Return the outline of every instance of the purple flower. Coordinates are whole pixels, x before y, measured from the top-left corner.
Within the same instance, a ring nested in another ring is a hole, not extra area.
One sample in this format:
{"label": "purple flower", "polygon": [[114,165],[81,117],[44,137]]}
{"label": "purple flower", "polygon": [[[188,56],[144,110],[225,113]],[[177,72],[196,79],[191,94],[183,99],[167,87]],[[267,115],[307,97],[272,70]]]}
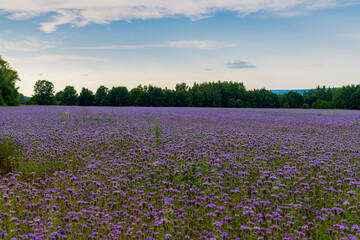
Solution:
{"label": "purple flower", "polygon": [[223,222],[221,221],[216,221],[212,224],[219,227],[223,225]]}

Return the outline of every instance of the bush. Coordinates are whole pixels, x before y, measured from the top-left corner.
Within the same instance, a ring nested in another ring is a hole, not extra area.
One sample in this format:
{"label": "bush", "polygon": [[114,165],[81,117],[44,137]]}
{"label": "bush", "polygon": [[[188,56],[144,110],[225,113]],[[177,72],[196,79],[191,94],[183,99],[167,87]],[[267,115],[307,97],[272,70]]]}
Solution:
{"label": "bush", "polygon": [[13,171],[18,168],[17,158],[18,152],[18,148],[17,144],[9,139],[4,138],[0,138],[0,175],[6,174]]}
{"label": "bush", "polygon": [[312,104],[311,108],[316,109],[328,109],[329,107],[329,103],[325,101],[321,100],[317,100],[316,102]]}
{"label": "bush", "polygon": [[302,107],[304,109],[309,109],[310,107],[308,103],[304,103]]}

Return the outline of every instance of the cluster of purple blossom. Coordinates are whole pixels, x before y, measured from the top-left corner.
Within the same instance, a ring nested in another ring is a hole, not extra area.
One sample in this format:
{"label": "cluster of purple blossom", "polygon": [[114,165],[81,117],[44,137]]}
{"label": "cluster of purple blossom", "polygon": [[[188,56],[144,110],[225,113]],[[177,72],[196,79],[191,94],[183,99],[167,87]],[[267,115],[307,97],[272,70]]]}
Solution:
{"label": "cluster of purple blossom", "polygon": [[21,157],[15,172],[0,176],[0,239],[290,239],[359,239],[360,233],[360,111],[244,109],[147,108],[45,107],[35,107],[0,108],[0,135],[11,138],[20,145]]}

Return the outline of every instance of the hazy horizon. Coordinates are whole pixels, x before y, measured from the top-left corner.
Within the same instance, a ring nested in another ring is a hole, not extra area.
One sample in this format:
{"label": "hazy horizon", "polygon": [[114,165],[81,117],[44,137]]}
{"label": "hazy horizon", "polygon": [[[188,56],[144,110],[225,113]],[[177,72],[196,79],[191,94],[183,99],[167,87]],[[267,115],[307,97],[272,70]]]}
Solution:
{"label": "hazy horizon", "polygon": [[360,60],[360,31],[357,26],[360,21],[360,2],[349,0],[320,0],[316,1],[304,0],[297,1],[293,0],[215,1],[200,0],[170,1],[161,0],[154,2],[105,0],[100,2],[91,0],[65,1],[36,0],[14,0],[0,3],[0,54],[19,74],[21,80],[18,84],[20,92],[28,96],[32,96],[34,83],[39,79],[45,79],[54,83],[56,92],[68,85],[73,85],[78,92],[85,86],[94,91],[101,85],[111,88],[113,86],[126,86],[129,90],[140,84],[172,88],[178,83],[184,82],[191,86],[195,82],[231,81],[243,82],[247,89],[264,88],[274,90],[310,89],[318,86],[339,87],[360,82],[360,71],[357,64]]}

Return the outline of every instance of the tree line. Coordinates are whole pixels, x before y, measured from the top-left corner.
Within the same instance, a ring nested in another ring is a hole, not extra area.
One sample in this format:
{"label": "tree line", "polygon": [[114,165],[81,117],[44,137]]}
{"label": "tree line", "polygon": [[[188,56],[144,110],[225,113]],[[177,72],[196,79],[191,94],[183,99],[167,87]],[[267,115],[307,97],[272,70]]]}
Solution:
{"label": "tree line", "polygon": [[314,89],[302,92],[303,94],[291,91],[284,94],[276,94],[271,91],[264,88],[251,90],[246,90],[244,83],[222,81],[214,82],[194,83],[192,88],[184,83],[176,84],[175,89],[162,88],[150,85],[140,85],[130,90],[123,86],[108,88],[102,85],[94,93],[90,90],[83,87],[79,95],[73,86],[67,86],[62,90],[55,94],[53,84],[46,80],[38,80],[34,87],[34,94],[32,98],[26,102],[27,104],[50,105],[69,105],[92,106],[141,106],[172,107],[216,107],[239,108],[304,108],[327,109],[360,109],[360,85],[350,85],[339,88],[328,88],[319,86]]}
{"label": "tree line", "polygon": [[264,88],[251,90],[246,89],[243,83],[222,81],[214,82],[194,83],[193,86],[189,86],[185,83],[176,84],[175,89],[162,88],[150,85],[140,85],[130,90],[123,86],[108,88],[104,86],[99,86],[95,93],[86,88],[82,88],[81,92],[77,93],[74,86],[67,86],[62,90],[55,94],[53,83],[47,80],[39,80],[35,83],[33,96],[29,98],[18,92],[18,88],[15,85],[19,78],[17,72],[11,68],[7,62],[0,57],[0,106],[16,106],[20,104],[35,105],[69,105],[92,106],[160,106],[177,107],[218,107],[241,108],[304,108],[327,109],[360,109],[360,85],[349,85],[338,88],[317,87],[302,94],[291,91],[285,94],[276,94],[271,91]]}

